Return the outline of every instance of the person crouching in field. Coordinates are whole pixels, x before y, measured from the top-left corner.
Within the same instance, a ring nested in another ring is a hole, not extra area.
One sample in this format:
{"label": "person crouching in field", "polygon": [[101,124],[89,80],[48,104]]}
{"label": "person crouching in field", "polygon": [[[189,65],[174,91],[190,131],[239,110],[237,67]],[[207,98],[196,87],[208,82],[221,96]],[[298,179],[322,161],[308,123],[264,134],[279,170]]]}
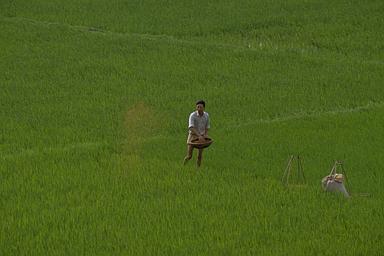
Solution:
{"label": "person crouching in field", "polygon": [[322,181],[322,186],[325,191],[334,192],[338,191],[342,193],[345,197],[350,197],[350,196],[346,189],[344,185],[344,176],[341,174],[332,174],[334,175],[329,175],[323,178]]}
{"label": "person crouching in field", "polygon": [[[194,147],[190,143],[195,140],[204,141],[205,138],[208,137],[208,130],[210,127],[209,114],[204,111],[205,107],[205,103],[202,99],[196,102],[196,111],[192,112],[189,117],[189,127],[188,125],[189,132],[187,142],[187,155],[184,159],[184,166],[192,157]],[[198,149],[197,165],[198,167],[201,165],[203,149]]]}

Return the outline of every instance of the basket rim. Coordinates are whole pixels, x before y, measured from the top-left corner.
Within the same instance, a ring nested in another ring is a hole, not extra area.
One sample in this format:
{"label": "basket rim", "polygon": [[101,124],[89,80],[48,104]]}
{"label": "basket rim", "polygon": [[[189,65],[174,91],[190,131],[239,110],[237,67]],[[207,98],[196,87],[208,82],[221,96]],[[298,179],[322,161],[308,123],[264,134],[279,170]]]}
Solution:
{"label": "basket rim", "polygon": [[205,141],[203,142],[198,142],[197,143],[198,139],[195,139],[188,143],[188,144],[193,145],[205,145],[210,144],[214,141],[210,138],[205,138]]}

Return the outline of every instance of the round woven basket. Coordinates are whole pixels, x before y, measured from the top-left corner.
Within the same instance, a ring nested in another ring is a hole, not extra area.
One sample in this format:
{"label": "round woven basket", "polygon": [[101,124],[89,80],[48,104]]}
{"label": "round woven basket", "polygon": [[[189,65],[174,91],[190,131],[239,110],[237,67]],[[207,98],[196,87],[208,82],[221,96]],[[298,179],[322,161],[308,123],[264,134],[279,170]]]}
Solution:
{"label": "round woven basket", "polygon": [[200,142],[198,138],[194,139],[189,143],[188,144],[193,146],[195,148],[201,149],[209,147],[213,142],[214,141],[210,138],[206,137],[203,142]]}

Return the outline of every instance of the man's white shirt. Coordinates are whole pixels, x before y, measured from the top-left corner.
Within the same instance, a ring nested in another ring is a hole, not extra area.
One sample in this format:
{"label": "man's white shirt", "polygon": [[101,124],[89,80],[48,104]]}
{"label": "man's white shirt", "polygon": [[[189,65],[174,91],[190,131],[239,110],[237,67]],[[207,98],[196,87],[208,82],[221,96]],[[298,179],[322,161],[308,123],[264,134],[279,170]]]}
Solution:
{"label": "man's white shirt", "polygon": [[[189,124],[188,128],[194,127],[200,136],[205,134],[205,130],[210,128],[209,114],[206,112],[205,111],[201,117],[198,113],[198,111],[195,111],[191,113],[189,117]],[[189,133],[192,133],[190,130]]]}

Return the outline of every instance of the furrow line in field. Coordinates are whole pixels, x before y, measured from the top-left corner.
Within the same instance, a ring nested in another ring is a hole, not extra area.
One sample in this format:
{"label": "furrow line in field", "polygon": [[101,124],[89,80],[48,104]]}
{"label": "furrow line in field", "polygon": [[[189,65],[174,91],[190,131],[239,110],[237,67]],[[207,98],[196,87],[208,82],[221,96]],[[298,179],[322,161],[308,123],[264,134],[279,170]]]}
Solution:
{"label": "furrow line in field", "polygon": [[106,30],[100,28],[94,27],[67,24],[67,23],[54,22],[42,21],[28,18],[20,17],[7,17],[1,16],[2,19],[12,22],[18,23],[27,22],[34,25],[45,26],[58,26],[65,27],[72,30],[91,33],[104,36],[129,37],[145,39],[146,40],[164,40],[169,42],[174,43],[189,45],[195,45],[199,46],[203,45],[221,48],[230,48],[236,50],[241,50],[254,51],[261,50],[258,48],[253,48],[245,47],[238,45],[222,43],[187,40],[174,37],[175,36],[164,34],[135,33],[123,33]]}
{"label": "furrow line in field", "polygon": [[[351,113],[365,111],[371,109],[384,107],[384,102],[370,102],[365,105],[363,105],[351,108],[338,109],[334,110],[319,112],[312,112],[292,114],[286,116],[269,119],[260,119],[238,125],[230,125],[225,127],[224,130],[259,124],[264,124],[281,122],[294,120],[306,118],[316,117],[328,115],[334,115],[346,113]],[[102,146],[110,145],[108,142],[85,142],[81,143],[76,143],[58,147],[49,147],[34,149],[24,149],[19,152],[10,154],[0,155],[0,158],[7,159],[22,156],[32,156],[40,154],[59,153],[82,149],[96,149]],[[156,139],[159,137],[155,136],[147,139]],[[222,130],[219,127],[218,130]]]}
{"label": "furrow line in field", "polygon": [[[32,24],[43,26],[60,26],[65,27],[72,30],[91,33],[106,36],[124,37],[139,38],[145,40],[150,40],[154,41],[161,40],[172,43],[183,45],[187,45],[205,47],[212,47],[220,49],[226,49],[234,51],[263,52],[269,51],[272,52],[285,52],[287,51],[302,52],[311,51],[306,48],[295,47],[291,47],[287,48],[283,47],[261,45],[253,46],[249,45],[247,46],[218,42],[209,42],[201,40],[189,40],[181,39],[171,35],[163,34],[157,34],[159,35],[144,33],[123,33],[106,30],[100,28],[94,27],[66,24],[68,23],[41,21],[33,19],[21,17],[8,17],[0,16],[3,19],[12,22],[28,22]],[[378,60],[363,60],[357,59],[352,62],[357,62],[363,64],[384,65],[384,61]],[[342,58],[339,62],[346,62]]]}
{"label": "furrow line in field", "polygon": [[87,149],[85,150],[95,149],[109,144],[106,142],[84,142],[80,143],[75,143],[62,146],[55,147],[51,146],[52,147],[47,147],[31,149],[21,149],[19,152],[11,153],[0,155],[0,158],[7,159],[16,157],[21,156],[32,156],[40,154],[60,153],[74,151],[72,150]]}
{"label": "furrow line in field", "polygon": [[346,113],[350,113],[359,112],[371,109],[379,108],[384,107],[384,102],[370,102],[365,105],[358,106],[351,108],[342,108],[333,110],[325,111],[302,112],[292,114],[284,116],[274,118],[266,119],[259,119],[237,125],[230,125],[225,128],[226,130],[236,128],[253,125],[258,124],[264,124],[281,122],[300,119],[318,117],[328,115],[334,115]]}

